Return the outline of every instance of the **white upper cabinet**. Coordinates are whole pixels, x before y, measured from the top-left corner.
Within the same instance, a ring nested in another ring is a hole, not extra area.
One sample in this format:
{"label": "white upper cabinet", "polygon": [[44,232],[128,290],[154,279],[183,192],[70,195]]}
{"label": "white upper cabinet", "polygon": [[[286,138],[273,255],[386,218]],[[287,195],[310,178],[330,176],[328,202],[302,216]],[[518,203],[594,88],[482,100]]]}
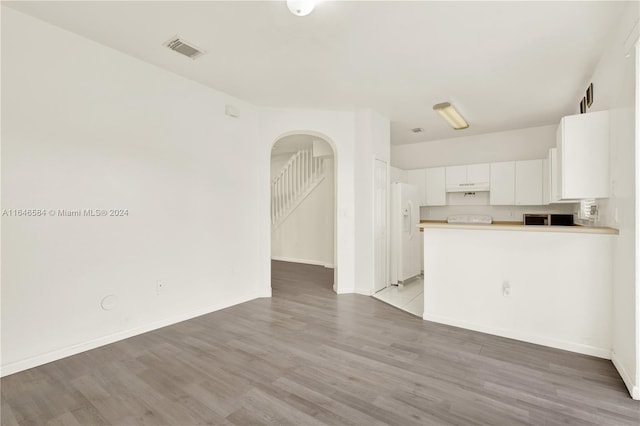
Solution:
{"label": "white upper cabinet", "polygon": [[550,193],[551,187],[550,180],[551,182],[550,162],[550,158],[542,159],[543,163],[543,167],[542,174],[543,172],[542,181],[542,205],[550,205]]}
{"label": "white upper cabinet", "polygon": [[515,161],[508,162],[492,163],[490,166],[490,205],[515,205]]}
{"label": "white upper cabinet", "polygon": [[450,192],[483,191],[488,191],[490,183],[490,164],[479,164],[445,167],[446,183],[446,190]]}
{"label": "white upper cabinet", "polygon": [[577,202],[577,200],[560,200],[560,166],[558,161],[557,152],[557,148],[550,148],[548,157],[549,163],[549,204],[562,203],[568,203]]}
{"label": "white upper cabinet", "polygon": [[477,184],[486,184],[490,182],[490,164],[473,164],[467,166],[467,182]]}
{"label": "white upper cabinet", "polygon": [[411,170],[407,172],[409,184],[417,186],[419,190],[419,202],[421,206],[442,206],[446,205],[445,174],[445,167],[432,168]]}
{"label": "white upper cabinet", "polygon": [[418,187],[419,199],[418,198],[419,205],[426,205],[426,169],[418,169],[414,170],[410,170],[407,172],[408,182],[409,184],[414,185]]}
{"label": "white upper cabinet", "polygon": [[519,161],[515,162],[515,205],[542,205],[543,193],[543,160],[530,160],[526,161]]}
{"label": "white upper cabinet", "polygon": [[439,167],[437,168],[430,168],[426,169],[426,201],[425,205],[430,206],[442,206],[446,205],[445,175],[445,167]]}
{"label": "white upper cabinet", "polygon": [[559,201],[558,196],[560,186],[558,169],[557,148],[551,148],[547,159],[502,162],[487,164],[479,164],[409,170],[407,174],[408,183],[417,186],[420,194],[418,201],[421,206],[447,206],[447,192],[466,192],[489,191],[489,205],[546,205],[553,203],[575,202],[575,200]]}
{"label": "white upper cabinet", "polygon": [[557,133],[557,154],[559,166],[558,182],[559,186],[559,199],[564,200],[571,199],[575,200],[589,198],[605,198],[609,196],[609,116],[608,111],[602,111],[564,117],[561,120]]}
{"label": "white upper cabinet", "polygon": [[446,185],[449,186],[465,184],[467,183],[467,165],[461,166],[454,166],[446,167]]}

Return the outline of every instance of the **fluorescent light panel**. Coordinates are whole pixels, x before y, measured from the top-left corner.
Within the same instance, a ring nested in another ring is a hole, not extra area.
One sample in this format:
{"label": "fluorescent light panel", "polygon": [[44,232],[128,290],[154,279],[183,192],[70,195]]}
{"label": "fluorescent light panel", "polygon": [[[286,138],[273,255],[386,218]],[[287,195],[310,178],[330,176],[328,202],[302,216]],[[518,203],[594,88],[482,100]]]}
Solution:
{"label": "fluorescent light panel", "polygon": [[433,109],[453,127],[453,129],[458,130],[465,129],[469,127],[469,125],[466,121],[450,103],[447,102],[434,105]]}

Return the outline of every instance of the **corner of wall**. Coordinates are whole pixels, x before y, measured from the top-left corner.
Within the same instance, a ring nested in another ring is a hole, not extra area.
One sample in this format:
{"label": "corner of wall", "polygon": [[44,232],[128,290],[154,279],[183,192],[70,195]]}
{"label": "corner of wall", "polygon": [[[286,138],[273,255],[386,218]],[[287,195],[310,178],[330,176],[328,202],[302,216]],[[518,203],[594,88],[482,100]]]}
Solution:
{"label": "corner of wall", "polygon": [[373,288],[371,287],[355,287],[352,292],[352,293],[366,296],[372,296],[373,292]]}
{"label": "corner of wall", "polygon": [[640,400],[640,384],[634,382],[631,376],[625,369],[623,363],[621,363],[614,351],[611,355],[611,360],[614,366],[620,375],[631,396],[635,400]]}

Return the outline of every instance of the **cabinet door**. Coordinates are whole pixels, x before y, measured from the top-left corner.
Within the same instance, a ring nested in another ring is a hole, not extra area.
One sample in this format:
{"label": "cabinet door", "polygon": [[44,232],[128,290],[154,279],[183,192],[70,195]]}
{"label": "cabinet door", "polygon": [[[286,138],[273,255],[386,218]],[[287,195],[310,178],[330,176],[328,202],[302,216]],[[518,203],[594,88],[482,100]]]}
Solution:
{"label": "cabinet door", "polygon": [[442,206],[446,205],[445,173],[445,169],[443,166],[438,168],[430,168],[426,169],[426,205],[431,206]]}
{"label": "cabinet door", "polygon": [[549,151],[549,164],[550,186],[550,203],[556,203],[560,201],[559,190],[560,192],[559,171],[559,167],[557,153],[557,148],[551,148]]}
{"label": "cabinet door", "polygon": [[425,205],[426,201],[426,177],[425,175],[426,169],[418,169],[414,170],[410,170],[407,172],[408,178],[408,182],[410,185],[414,185],[418,187],[419,198],[418,201],[420,206]]}
{"label": "cabinet door", "polygon": [[467,183],[490,183],[490,164],[473,164],[467,166]]}
{"label": "cabinet door", "polygon": [[515,162],[502,162],[500,163],[492,163],[490,166],[490,205],[515,205]]}
{"label": "cabinet door", "polygon": [[577,202],[577,200],[560,200],[560,170],[558,158],[558,152],[557,148],[551,148],[549,151],[549,202],[550,204],[563,203],[568,203]]}
{"label": "cabinet door", "polygon": [[445,168],[446,172],[446,185],[458,185],[467,183],[467,165],[461,166],[451,166]]}
{"label": "cabinet door", "polygon": [[550,195],[551,187],[550,162],[550,158],[542,159],[543,163],[542,174],[543,172],[542,181],[542,205],[549,205],[551,201]]}
{"label": "cabinet door", "polygon": [[516,205],[542,205],[542,168],[543,170],[542,160],[529,160],[527,161],[517,161],[515,166],[516,186],[515,193],[516,201]]}
{"label": "cabinet door", "polygon": [[560,198],[565,199],[604,198],[609,197],[609,116],[607,111],[601,111],[584,114],[563,117],[558,130],[558,159],[560,163]]}

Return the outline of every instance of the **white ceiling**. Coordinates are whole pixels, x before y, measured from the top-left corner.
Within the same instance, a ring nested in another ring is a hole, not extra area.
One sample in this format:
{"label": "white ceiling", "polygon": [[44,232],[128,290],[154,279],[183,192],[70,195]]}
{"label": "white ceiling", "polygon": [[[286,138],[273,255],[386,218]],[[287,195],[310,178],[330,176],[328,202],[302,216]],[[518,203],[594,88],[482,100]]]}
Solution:
{"label": "white ceiling", "polygon": [[[371,107],[391,120],[392,144],[411,143],[556,123],[561,116],[574,113],[591,74],[613,28],[625,6],[623,2],[478,2],[324,1],[307,17],[292,16],[284,2],[259,1],[210,2],[124,1],[100,2],[2,2],[14,8],[156,65],[258,105],[307,108],[344,109]],[[453,103],[471,124],[468,130],[454,131],[432,111],[432,105],[446,101]],[[207,54],[194,61],[168,50],[163,44],[175,34],[205,50]],[[424,134],[412,134],[409,128],[424,127]]]}

